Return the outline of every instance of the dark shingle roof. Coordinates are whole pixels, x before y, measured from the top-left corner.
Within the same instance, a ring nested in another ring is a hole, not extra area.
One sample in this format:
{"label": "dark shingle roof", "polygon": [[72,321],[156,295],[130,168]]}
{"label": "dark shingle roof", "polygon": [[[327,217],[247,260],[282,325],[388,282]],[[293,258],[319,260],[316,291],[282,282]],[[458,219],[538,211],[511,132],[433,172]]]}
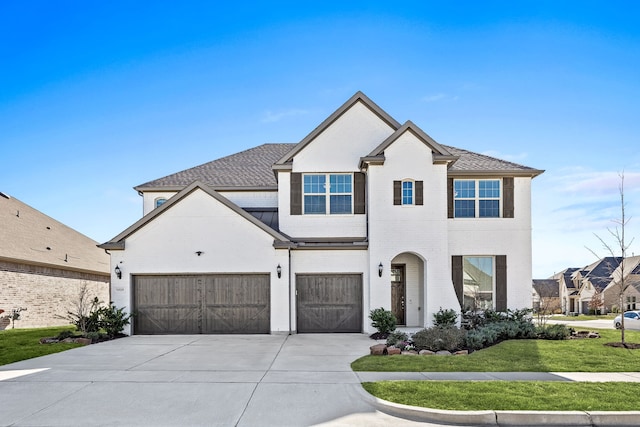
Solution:
{"label": "dark shingle roof", "polygon": [[[195,181],[200,181],[216,189],[247,188],[277,190],[277,183],[272,169],[272,165],[297,145],[293,143],[279,143],[277,144],[265,144],[231,155],[182,171],[136,186],[135,190],[144,191],[163,190],[178,191]],[[453,154],[460,157],[451,167],[449,171],[455,173],[468,172],[521,173],[537,176],[538,170],[470,151],[448,146],[443,146]]]}
{"label": "dark shingle roof", "polygon": [[136,186],[135,190],[147,191],[155,189],[180,190],[195,181],[200,181],[216,189],[225,188],[252,188],[277,189],[277,184],[271,166],[293,148],[296,144],[288,143],[280,143],[278,144],[265,144],[188,169]]}
{"label": "dark shingle roof", "polygon": [[559,297],[559,285],[558,281],[551,279],[533,279],[533,287],[540,297]]}
{"label": "dark shingle roof", "polygon": [[460,157],[457,161],[453,163],[449,171],[453,173],[458,172],[500,172],[523,173],[530,174],[534,176],[542,172],[536,169],[482,154],[477,153],[454,147],[442,145],[454,155]]}

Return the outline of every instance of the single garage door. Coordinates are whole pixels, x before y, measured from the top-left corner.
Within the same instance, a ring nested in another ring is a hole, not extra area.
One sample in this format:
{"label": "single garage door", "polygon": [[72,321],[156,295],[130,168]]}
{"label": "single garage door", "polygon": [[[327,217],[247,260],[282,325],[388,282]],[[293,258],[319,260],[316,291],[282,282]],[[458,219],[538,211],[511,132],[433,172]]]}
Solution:
{"label": "single garage door", "polygon": [[246,334],[270,332],[270,279],[268,274],[218,274],[214,275],[192,275],[134,276],[133,300],[135,313],[134,320],[134,334],[220,334],[231,333]]}
{"label": "single garage door", "polygon": [[297,329],[298,333],[313,332],[362,332],[362,274],[334,274],[328,275],[306,274],[296,276],[297,312]]}

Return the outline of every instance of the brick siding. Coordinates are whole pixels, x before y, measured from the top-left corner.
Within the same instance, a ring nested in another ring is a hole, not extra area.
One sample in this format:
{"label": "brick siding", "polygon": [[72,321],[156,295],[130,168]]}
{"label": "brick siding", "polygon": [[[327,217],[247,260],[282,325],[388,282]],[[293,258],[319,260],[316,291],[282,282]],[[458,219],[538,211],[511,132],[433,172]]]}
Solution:
{"label": "brick siding", "polygon": [[[65,325],[70,323],[66,318],[68,311],[72,310],[82,287],[86,284],[91,298],[96,295],[100,301],[109,302],[109,277],[105,275],[78,272],[54,268],[3,261],[0,261],[0,308],[5,311],[0,317],[10,314],[12,309],[21,307],[28,310],[20,312],[20,320],[15,320],[15,328],[27,328]],[[0,319],[0,329],[13,327],[6,319]]]}

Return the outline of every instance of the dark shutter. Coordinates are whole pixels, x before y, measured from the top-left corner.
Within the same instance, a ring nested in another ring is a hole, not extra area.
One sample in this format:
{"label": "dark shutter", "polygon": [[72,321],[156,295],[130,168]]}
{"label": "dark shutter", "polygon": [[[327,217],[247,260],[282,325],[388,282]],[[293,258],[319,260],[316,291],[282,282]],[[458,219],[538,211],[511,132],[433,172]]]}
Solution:
{"label": "dark shutter", "polygon": [[507,310],[507,264],[506,255],[499,255],[495,257],[496,263],[496,311],[502,312]]}
{"label": "dark shutter", "polygon": [[423,205],[423,181],[415,181],[415,205]]}
{"label": "dark shutter", "polygon": [[514,177],[504,177],[503,180],[503,218],[514,218]]}
{"label": "dark shutter", "polygon": [[393,204],[396,205],[401,205],[402,201],[402,188],[401,190],[402,185],[401,181],[394,181],[393,184]]}
{"label": "dark shutter", "polygon": [[302,173],[291,173],[290,194],[290,215],[302,215]]}
{"label": "dark shutter", "polygon": [[448,218],[454,218],[454,206],[453,193],[454,191],[453,178],[448,178],[447,181],[447,206]]}
{"label": "dark shutter", "polygon": [[452,268],[452,280],[455,292],[459,302],[461,309],[464,309],[463,304],[463,256],[452,256],[451,262]]}
{"label": "dark shutter", "polygon": [[354,175],[354,214],[365,214],[366,199],[365,194],[365,174],[357,171]]}

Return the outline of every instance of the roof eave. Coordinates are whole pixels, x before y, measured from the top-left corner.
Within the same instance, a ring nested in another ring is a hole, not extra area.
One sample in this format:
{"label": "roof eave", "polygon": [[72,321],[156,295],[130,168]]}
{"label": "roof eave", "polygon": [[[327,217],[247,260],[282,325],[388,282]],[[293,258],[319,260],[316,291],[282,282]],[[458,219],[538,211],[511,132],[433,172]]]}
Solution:
{"label": "roof eave", "polygon": [[448,176],[451,177],[463,176],[466,177],[478,176],[483,177],[488,176],[497,177],[495,176],[508,177],[529,177],[533,178],[545,172],[542,170],[528,169],[530,170],[452,170],[448,170]]}

